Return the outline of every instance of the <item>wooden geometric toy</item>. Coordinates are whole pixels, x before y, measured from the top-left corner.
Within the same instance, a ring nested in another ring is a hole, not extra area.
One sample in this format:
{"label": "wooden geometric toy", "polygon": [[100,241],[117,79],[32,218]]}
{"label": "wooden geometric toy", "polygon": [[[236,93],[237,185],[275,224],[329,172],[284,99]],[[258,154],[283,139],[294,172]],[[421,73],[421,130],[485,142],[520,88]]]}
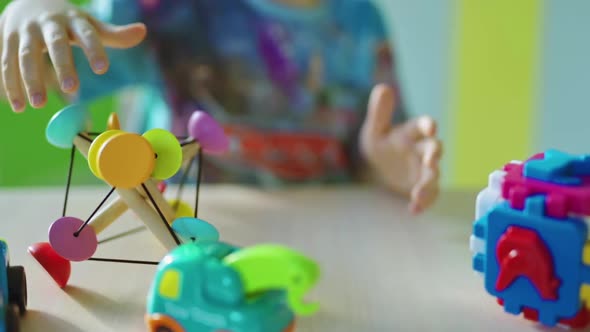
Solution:
{"label": "wooden geometric toy", "polygon": [[[140,135],[122,130],[116,113],[111,114],[107,123],[107,129],[101,133],[87,132],[88,112],[78,105],[72,105],[55,114],[47,125],[46,136],[51,144],[57,147],[71,150],[70,161],[62,216],[53,222],[49,228],[49,242],[37,243],[29,247],[29,252],[47,271],[62,288],[67,284],[71,269],[71,262],[79,262],[88,260],[142,264],[159,264],[154,262],[92,257],[98,248],[98,235],[107,228],[129,209],[134,212],[163,247],[169,252],[183,242],[207,239],[215,240],[220,236],[214,226],[197,218],[199,189],[203,153],[220,154],[228,150],[229,142],[221,126],[206,113],[199,111],[193,113],[188,124],[188,137],[177,137],[165,129],[152,129]],[[67,204],[76,150],[85,157],[92,173],[112,188],[86,220],[67,215]],[[187,204],[178,200],[167,201],[163,194],[166,188],[165,181],[175,175],[184,167],[182,178],[180,182],[178,196],[190,170],[196,160],[198,167],[197,193],[194,210]],[[102,207],[113,194],[118,195],[112,202]]]}

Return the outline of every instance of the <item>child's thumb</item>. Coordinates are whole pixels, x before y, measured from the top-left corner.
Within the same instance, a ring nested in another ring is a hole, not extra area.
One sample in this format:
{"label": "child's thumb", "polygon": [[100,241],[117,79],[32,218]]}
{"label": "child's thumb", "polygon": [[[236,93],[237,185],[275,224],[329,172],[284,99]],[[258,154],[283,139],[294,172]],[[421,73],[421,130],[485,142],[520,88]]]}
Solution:
{"label": "child's thumb", "polygon": [[144,24],[140,23],[135,23],[121,26],[113,25],[91,18],[93,25],[95,26],[103,44],[107,47],[122,49],[130,48],[135,46],[142,42],[146,36],[147,30]]}

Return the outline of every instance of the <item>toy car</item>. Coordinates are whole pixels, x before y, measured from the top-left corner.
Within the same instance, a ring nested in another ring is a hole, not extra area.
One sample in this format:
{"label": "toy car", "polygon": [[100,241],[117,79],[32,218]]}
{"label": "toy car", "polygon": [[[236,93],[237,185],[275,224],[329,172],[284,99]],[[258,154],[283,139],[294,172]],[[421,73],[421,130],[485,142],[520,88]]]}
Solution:
{"label": "toy car", "polygon": [[290,332],[294,331],[294,320],[296,312],[309,314],[316,309],[314,304],[303,304],[300,300],[315,283],[319,275],[319,269],[316,263],[287,248],[276,245],[260,245],[242,249],[217,241],[184,244],[176,248],[163,259],[159,266],[148,297],[146,321],[150,332],[156,332]]}
{"label": "toy car", "polygon": [[7,244],[4,240],[0,240],[0,319],[0,332],[16,332],[20,331],[18,314],[25,315],[27,302],[27,290],[25,270],[22,266],[11,266],[9,260],[9,252]]}

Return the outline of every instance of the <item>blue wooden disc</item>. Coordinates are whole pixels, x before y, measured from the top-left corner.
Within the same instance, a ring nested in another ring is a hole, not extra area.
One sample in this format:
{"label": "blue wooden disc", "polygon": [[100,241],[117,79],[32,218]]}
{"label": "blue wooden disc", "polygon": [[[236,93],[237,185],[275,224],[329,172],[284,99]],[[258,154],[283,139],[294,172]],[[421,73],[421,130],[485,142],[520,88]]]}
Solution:
{"label": "blue wooden disc", "polygon": [[46,137],[50,144],[59,148],[67,149],[73,146],[74,139],[79,133],[84,131],[88,120],[88,113],[86,109],[78,105],[71,105],[56,113],[50,120],[46,129]]}

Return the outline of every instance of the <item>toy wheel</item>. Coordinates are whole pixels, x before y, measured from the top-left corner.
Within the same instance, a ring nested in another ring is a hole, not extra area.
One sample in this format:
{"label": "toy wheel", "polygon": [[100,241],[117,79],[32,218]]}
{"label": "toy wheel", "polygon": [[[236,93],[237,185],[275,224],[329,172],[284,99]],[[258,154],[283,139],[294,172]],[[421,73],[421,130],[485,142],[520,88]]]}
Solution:
{"label": "toy wheel", "polygon": [[147,319],[148,331],[153,332],[184,332],[184,329],[176,320],[169,316],[161,314],[152,314]]}
{"label": "toy wheel", "polygon": [[20,322],[18,317],[15,311],[10,305],[8,308],[7,306],[5,313],[5,317],[6,331],[9,332],[20,332]]}
{"label": "toy wheel", "polygon": [[9,302],[13,304],[18,306],[20,315],[22,315],[25,313],[27,304],[27,287],[26,276],[25,272],[24,267],[20,266],[9,266],[7,273],[8,279],[9,298]]}
{"label": "toy wheel", "polygon": [[294,321],[283,331],[286,332],[295,332],[295,321]]}

